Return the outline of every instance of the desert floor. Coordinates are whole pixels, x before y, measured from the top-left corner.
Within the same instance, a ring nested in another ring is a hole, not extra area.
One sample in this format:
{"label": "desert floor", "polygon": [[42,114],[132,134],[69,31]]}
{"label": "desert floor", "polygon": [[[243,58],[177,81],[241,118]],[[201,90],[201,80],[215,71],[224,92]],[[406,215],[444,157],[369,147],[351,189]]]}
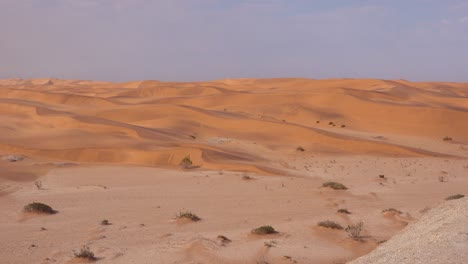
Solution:
{"label": "desert floor", "polygon": [[[403,81],[339,79],[327,80],[285,79],[246,79],[191,83],[172,83],[153,81],[114,83],[49,79],[21,80],[0,80],[0,235],[0,263],[79,263],[83,261],[72,254],[86,244],[94,253],[100,263],[343,263],[368,253],[400,231],[409,223],[416,221],[429,209],[441,204],[450,195],[467,194],[468,186],[468,84],[452,83],[415,83]],[[345,227],[363,221],[363,229],[360,240],[351,239],[346,231],[320,227],[316,223],[326,220],[334,221]],[[24,213],[22,207],[31,202],[41,202],[49,205],[58,212],[51,215]],[[251,230],[262,225],[271,225],[279,232],[271,235],[254,235]],[[185,209],[197,214],[202,220],[195,222],[174,218]],[[330,180],[344,184],[348,190],[335,190],[321,186]],[[188,169],[181,168],[180,161],[189,155],[194,164]],[[348,209],[352,214],[337,213],[338,209]],[[400,213],[382,213],[393,207]],[[108,220],[111,225],[101,225],[101,220]],[[219,239],[221,235],[232,241]]]}

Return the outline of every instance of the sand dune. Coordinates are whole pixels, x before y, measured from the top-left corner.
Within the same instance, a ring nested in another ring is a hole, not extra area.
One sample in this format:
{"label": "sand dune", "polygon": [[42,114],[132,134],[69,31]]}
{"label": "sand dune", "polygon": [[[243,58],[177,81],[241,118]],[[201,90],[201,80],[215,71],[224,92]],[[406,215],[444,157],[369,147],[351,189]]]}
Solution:
{"label": "sand dune", "polygon": [[[468,83],[416,83],[403,80],[341,79],[316,80],[306,79],[230,79],[188,83],[178,82],[143,81],[117,83],[45,78],[28,80],[18,79],[0,80],[0,168],[0,232],[9,239],[0,241],[0,250],[7,263],[74,263],[72,250],[88,244],[102,263],[215,263],[344,263],[369,252],[422,215],[421,210],[434,206],[448,196],[468,190]],[[344,230],[334,230],[318,227],[317,221],[333,220],[345,227],[361,221],[365,223],[362,241],[350,239]],[[33,201],[47,202],[60,212],[50,216],[25,217],[21,211],[22,206]],[[193,210],[203,218],[201,222],[178,224],[172,219],[181,209]],[[280,232],[275,235],[257,237],[250,234],[250,229],[267,224],[273,225]],[[321,187],[324,181],[338,181],[349,187],[347,191],[336,191]],[[193,163],[190,169],[181,168],[180,163],[188,155]],[[387,216],[381,210],[394,207],[402,214]],[[225,245],[218,240],[220,234],[233,241]],[[100,227],[99,221],[106,218],[115,223]],[[350,209],[351,215],[336,213],[341,208]],[[43,190],[34,185],[35,180],[43,183]],[[22,156],[21,160],[11,160],[12,155]]]}

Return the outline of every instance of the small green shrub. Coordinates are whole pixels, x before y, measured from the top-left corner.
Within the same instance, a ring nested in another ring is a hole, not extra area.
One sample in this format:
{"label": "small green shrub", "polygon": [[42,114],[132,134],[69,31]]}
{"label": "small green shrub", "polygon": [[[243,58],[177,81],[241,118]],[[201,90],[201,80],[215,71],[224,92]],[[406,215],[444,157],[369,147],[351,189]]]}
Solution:
{"label": "small green shrub", "polygon": [[195,222],[200,220],[202,219],[195,214],[189,211],[182,211],[175,217],[178,219],[188,219]]}
{"label": "small green shrub", "polygon": [[351,214],[351,212],[350,212],[346,209],[338,209],[337,212],[340,213],[347,214]]}
{"label": "small green shrub", "polygon": [[327,221],[322,221],[317,224],[317,225],[322,227],[334,229],[341,230],[343,229],[343,227],[337,223],[329,220],[325,220]]}
{"label": "small green shrub", "polygon": [[84,246],[79,250],[81,251],[77,252],[73,251],[74,254],[76,258],[84,259],[92,261],[96,260],[96,258],[94,254],[90,249],[88,246]]}
{"label": "small green shrub", "polygon": [[455,194],[457,195],[452,195],[446,198],[445,200],[452,200],[464,198],[465,196],[461,194]]}
{"label": "small green shrub", "polygon": [[253,229],[251,232],[251,233],[259,235],[273,234],[278,233],[272,226],[266,225],[267,226],[263,226]]}
{"label": "small green shrub", "polygon": [[193,164],[192,159],[191,161],[190,155],[182,159],[182,161],[180,163],[181,166],[185,169],[191,168]]}
{"label": "small green shrub", "polygon": [[328,187],[335,190],[346,190],[347,188],[346,186],[340,183],[334,182],[327,182],[322,184],[323,187]]}
{"label": "small green shrub", "polygon": [[34,202],[24,206],[23,211],[26,212],[42,213],[47,214],[53,214],[57,212],[54,210],[49,206],[45,204],[41,203]]}

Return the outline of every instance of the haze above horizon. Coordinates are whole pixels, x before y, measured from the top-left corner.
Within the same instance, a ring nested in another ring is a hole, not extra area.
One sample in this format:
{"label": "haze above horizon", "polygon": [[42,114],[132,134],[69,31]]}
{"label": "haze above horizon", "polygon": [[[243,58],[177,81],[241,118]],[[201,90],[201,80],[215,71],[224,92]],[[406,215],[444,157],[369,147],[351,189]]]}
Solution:
{"label": "haze above horizon", "polygon": [[464,0],[397,0],[317,1],[295,0],[199,0],[195,1],[173,0],[4,0],[0,2],[0,79],[18,77],[25,78],[54,77],[64,79],[83,79],[121,81],[155,79],[163,81],[195,81],[231,78],[258,78],[281,77],[407,79],[413,81],[443,81],[468,82],[468,1]]}

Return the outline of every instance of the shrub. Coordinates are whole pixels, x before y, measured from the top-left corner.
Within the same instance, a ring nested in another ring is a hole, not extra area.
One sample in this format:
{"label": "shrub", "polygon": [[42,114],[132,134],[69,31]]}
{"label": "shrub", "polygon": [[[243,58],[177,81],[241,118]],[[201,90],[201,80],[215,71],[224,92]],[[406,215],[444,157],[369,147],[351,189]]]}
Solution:
{"label": "shrub", "polygon": [[337,212],[340,213],[347,214],[351,214],[351,212],[350,212],[346,209],[338,209]]}
{"label": "shrub", "polygon": [[337,223],[329,220],[325,221],[322,221],[318,223],[319,224],[317,225],[322,227],[334,229],[341,230],[343,229],[343,227]]}
{"label": "shrub", "polygon": [[267,226],[263,226],[253,229],[251,232],[251,233],[259,235],[273,234],[278,233],[272,226],[266,225]]}
{"label": "shrub", "polygon": [[111,223],[107,220],[106,219],[101,221],[101,225],[111,225]]}
{"label": "shrub", "polygon": [[396,209],[392,208],[387,208],[389,209],[384,209],[382,212],[382,213],[387,214],[391,214],[398,215],[402,214],[402,212]]}
{"label": "shrub", "polygon": [[315,122],[318,124],[321,122],[318,120]]}
{"label": "shrub", "polygon": [[223,244],[224,244],[232,242],[230,239],[223,235],[220,235],[216,238]]}
{"label": "shrub", "polygon": [[274,246],[278,243],[276,241],[272,240],[270,241],[266,241],[264,242],[264,246],[269,248],[274,247],[276,247]]}
{"label": "shrub", "polygon": [[301,146],[300,146],[295,149],[298,151],[303,152],[306,150]]}
{"label": "shrub", "polygon": [[40,181],[35,181],[34,183],[36,187],[38,190],[42,190],[42,182]]}
{"label": "shrub", "polygon": [[24,206],[23,211],[26,212],[31,212],[49,214],[53,214],[57,212],[54,210],[49,206],[45,204],[41,203],[34,202]]}
{"label": "shrub", "polygon": [[82,246],[82,247],[79,252],[77,252],[73,251],[74,254],[76,258],[79,258],[94,261],[92,260],[96,260],[96,258],[94,254],[90,249],[88,246]]}
{"label": "shrub", "polygon": [[330,120],[329,125],[335,125],[333,121],[332,123]]}
{"label": "shrub", "polygon": [[360,234],[362,230],[363,226],[364,225],[362,221],[354,225],[348,225],[345,230],[348,234],[348,236],[352,238],[353,239],[358,240],[361,238]]}
{"label": "shrub", "polygon": [[190,156],[191,155],[187,156],[181,160],[183,161],[180,162],[180,165],[185,169],[187,169],[193,166],[191,165],[193,164],[191,159]]}
{"label": "shrub", "polygon": [[202,219],[195,214],[189,211],[182,211],[175,217],[178,219],[188,219],[195,222],[200,220]]}
{"label": "shrub", "polygon": [[253,177],[250,176],[246,174],[245,173],[242,177],[243,180],[253,180]]}
{"label": "shrub", "polygon": [[327,182],[322,184],[323,187],[327,187],[331,188],[335,190],[346,190],[347,188],[347,187],[340,183],[334,182]]}
{"label": "shrub", "polygon": [[460,194],[455,194],[457,195],[453,195],[446,198],[445,200],[452,200],[459,199],[465,197],[464,195]]}
{"label": "shrub", "polygon": [[341,128],[345,128],[347,126],[343,124],[342,126],[341,124]]}
{"label": "shrub", "polygon": [[453,139],[451,137],[447,136],[446,135],[443,139],[443,141],[452,141]]}

